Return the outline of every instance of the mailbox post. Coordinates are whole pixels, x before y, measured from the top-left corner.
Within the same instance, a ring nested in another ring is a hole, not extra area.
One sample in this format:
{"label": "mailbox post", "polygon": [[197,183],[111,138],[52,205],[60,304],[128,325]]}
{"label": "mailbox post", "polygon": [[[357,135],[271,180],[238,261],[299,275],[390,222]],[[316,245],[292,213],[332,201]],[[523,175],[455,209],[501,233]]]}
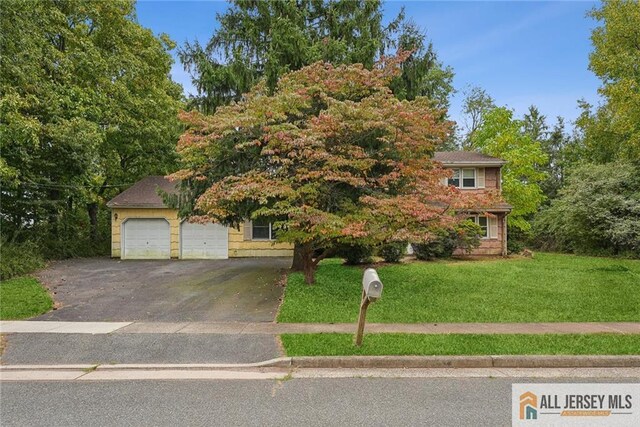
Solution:
{"label": "mailbox post", "polygon": [[376,301],[381,297],[383,286],[382,282],[381,282],[375,269],[371,268],[365,270],[362,283],[363,288],[359,314],[357,331],[355,341],[356,346],[361,346],[363,338],[366,316],[367,309],[370,303]]}

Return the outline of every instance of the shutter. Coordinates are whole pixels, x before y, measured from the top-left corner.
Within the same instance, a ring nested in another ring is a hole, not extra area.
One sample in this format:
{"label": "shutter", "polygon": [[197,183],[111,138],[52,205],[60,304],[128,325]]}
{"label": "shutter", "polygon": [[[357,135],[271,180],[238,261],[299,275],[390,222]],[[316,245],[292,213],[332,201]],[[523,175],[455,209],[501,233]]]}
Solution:
{"label": "shutter", "polygon": [[489,223],[489,238],[495,239],[498,238],[498,218],[494,216],[492,217],[488,217]]}
{"label": "shutter", "polygon": [[485,188],[485,168],[478,168],[477,171],[477,188]]}
{"label": "shutter", "polygon": [[447,186],[448,186],[448,179],[447,177],[443,177],[441,180],[442,185]]}
{"label": "shutter", "polygon": [[245,221],[243,226],[244,228],[244,241],[248,241],[252,240],[252,222],[250,221]]}

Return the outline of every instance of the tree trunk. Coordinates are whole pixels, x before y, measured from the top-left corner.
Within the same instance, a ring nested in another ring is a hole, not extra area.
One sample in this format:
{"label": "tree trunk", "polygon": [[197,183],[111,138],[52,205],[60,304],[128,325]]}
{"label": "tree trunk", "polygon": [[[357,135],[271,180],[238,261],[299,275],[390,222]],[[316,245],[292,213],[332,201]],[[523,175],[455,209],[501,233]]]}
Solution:
{"label": "tree trunk", "polygon": [[291,267],[291,271],[298,272],[304,271],[305,264],[303,250],[303,245],[295,242],[294,247],[293,259]]}
{"label": "tree trunk", "polygon": [[90,237],[92,242],[96,244],[98,232],[98,203],[93,202],[87,204],[87,210],[90,222]]}
{"label": "tree trunk", "polygon": [[313,258],[314,253],[312,244],[300,245],[300,257],[302,261],[302,269],[304,273],[305,278],[305,282],[310,285],[315,283],[315,271],[317,266],[317,262]]}

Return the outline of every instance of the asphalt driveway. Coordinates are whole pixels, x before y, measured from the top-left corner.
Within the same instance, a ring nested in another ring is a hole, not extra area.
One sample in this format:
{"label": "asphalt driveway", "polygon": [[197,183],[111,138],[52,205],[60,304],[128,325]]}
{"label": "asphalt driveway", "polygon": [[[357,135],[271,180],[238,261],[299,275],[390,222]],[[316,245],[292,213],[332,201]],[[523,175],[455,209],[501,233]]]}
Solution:
{"label": "asphalt driveway", "polygon": [[268,322],[274,320],[284,290],[277,282],[283,269],[290,267],[290,258],[249,258],[222,260],[130,260],[124,261],[105,258],[89,258],[56,262],[38,274],[39,279],[49,288],[59,308],[33,320],[87,321],[214,322]]}

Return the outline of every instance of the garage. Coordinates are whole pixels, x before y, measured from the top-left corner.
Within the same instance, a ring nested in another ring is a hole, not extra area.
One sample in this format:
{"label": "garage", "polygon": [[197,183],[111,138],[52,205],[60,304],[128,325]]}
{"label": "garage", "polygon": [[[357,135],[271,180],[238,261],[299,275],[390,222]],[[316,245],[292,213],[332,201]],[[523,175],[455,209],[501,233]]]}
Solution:
{"label": "garage", "polygon": [[133,219],[128,219],[123,223],[122,230],[122,259],[168,259],[171,257],[170,230],[170,224],[166,219],[160,218],[137,218]]}
{"label": "garage", "polygon": [[197,224],[184,221],[181,223],[180,238],[180,257],[183,259],[228,259],[228,228],[219,224],[210,223],[206,224]]}

